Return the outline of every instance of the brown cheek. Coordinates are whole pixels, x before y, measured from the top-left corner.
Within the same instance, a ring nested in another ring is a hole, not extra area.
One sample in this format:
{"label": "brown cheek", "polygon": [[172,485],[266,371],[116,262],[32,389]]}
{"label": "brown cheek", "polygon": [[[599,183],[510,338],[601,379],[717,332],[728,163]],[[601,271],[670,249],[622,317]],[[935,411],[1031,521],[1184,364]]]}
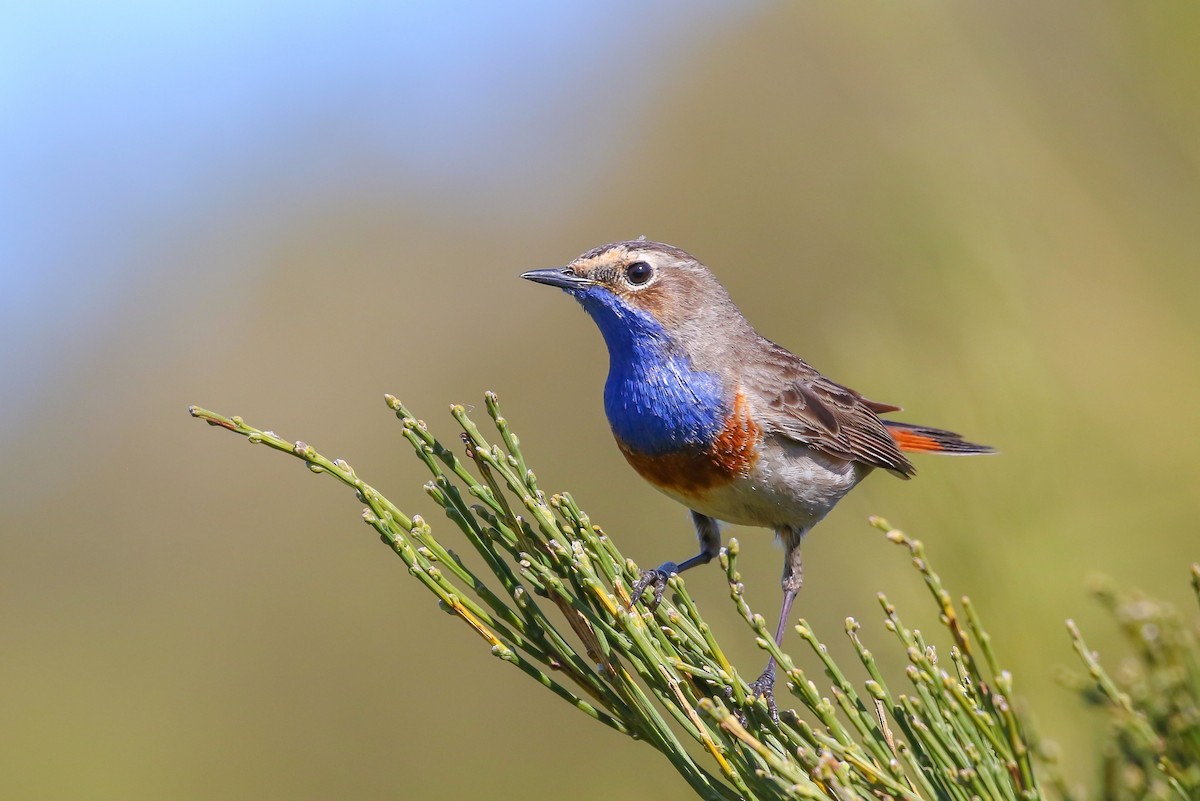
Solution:
{"label": "brown cheek", "polygon": [[668,328],[685,323],[694,318],[696,313],[694,302],[700,295],[686,275],[670,274],[669,282],[661,279],[652,284],[640,293],[644,299],[638,299],[642,307],[653,311],[657,318]]}
{"label": "brown cheek", "polygon": [[636,305],[646,311],[651,313],[658,319],[669,326],[674,320],[675,316],[664,301],[664,294],[661,290],[661,284],[655,284],[637,293]]}

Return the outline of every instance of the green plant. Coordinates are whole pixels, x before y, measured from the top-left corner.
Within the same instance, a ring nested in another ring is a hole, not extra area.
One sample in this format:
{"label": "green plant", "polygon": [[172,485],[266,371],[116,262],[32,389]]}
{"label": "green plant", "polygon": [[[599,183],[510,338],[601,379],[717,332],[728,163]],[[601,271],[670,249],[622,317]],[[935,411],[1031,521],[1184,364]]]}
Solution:
{"label": "green plant", "polygon": [[[671,579],[669,596],[652,612],[628,594],[640,571],[565,493],[545,495],[491,393],[485,403],[500,440],[491,444],[459,405],[450,409],[461,430],[463,459],[443,444],[393,396],[386,401],[403,425],[403,435],[433,476],[424,487],[486,565],[487,576],[474,571],[436,536],[428,521],[407,514],[359,477],[346,461],[328,459],[304,442],[291,442],[232,418],[192,406],[191,415],[303,460],[313,472],[330,475],[352,488],[366,507],[362,515],[441,604],[487,642],[492,652],[591,718],[659,750],[699,796],[708,799],[1042,799],[1067,795],[1050,766],[1037,766],[1030,736],[1012,706],[1012,676],[1000,666],[976,611],[965,597],[957,606],[927,562],[922,544],[878,519],[872,522],[905,549],[934,598],[953,645],[942,654],[918,630],[907,627],[885,597],[879,597],[887,628],[909,659],[904,690],[883,677],[854,620],[848,618],[845,630],[869,679],[856,687],[804,619],[795,628],[821,664],[829,682],[823,689],[774,644],[764,619],[748,607],[737,568],[738,544],[732,540],[720,555],[733,602],[761,647],[776,657],[788,690],[799,702],[799,711],[786,710],[775,721],[725,654],[678,576]],[[1196,791],[1195,644],[1178,637],[1171,652],[1191,647],[1190,685],[1180,684],[1179,697],[1147,719],[1135,706],[1155,704],[1155,690],[1132,694],[1118,689],[1078,638],[1079,648],[1103,696],[1117,703],[1117,739],[1146,771],[1163,765],[1161,785],[1187,797]],[[1177,752],[1163,743],[1181,732],[1189,750]],[[1171,722],[1176,714],[1192,715],[1182,728]],[[1143,656],[1160,660],[1160,651],[1145,650]]]}
{"label": "green plant", "polygon": [[[1117,621],[1133,653],[1119,665],[1114,678],[1102,666],[1097,656],[1088,647],[1072,621],[1067,622],[1075,648],[1088,670],[1088,677],[1062,673],[1063,682],[1077,689],[1086,702],[1106,708],[1109,718],[1109,739],[1102,752],[1100,797],[1108,801],[1132,801],[1136,799],[1200,798],[1200,654],[1195,627],[1169,605],[1139,593],[1118,591],[1108,579],[1098,578],[1093,593]],[[1200,565],[1192,565],[1192,585],[1200,601]]]}

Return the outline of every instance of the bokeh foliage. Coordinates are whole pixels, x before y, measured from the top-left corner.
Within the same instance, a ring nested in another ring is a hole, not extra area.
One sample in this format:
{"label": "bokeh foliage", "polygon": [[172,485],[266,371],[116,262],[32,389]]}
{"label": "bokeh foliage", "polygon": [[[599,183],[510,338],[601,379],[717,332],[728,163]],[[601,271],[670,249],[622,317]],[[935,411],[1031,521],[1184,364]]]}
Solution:
{"label": "bokeh foliage", "polygon": [[[1111,801],[1200,797],[1200,652],[1196,618],[1182,614],[1171,605],[1142,593],[1118,590],[1110,580],[1097,577],[1094,590],[1097,598],[1119,625],[1131,652],[1113,672],[1105,669],[1095,653],[1089,650],[1074,622],[1067,622],[1077,650],[1088,670],[1087,677],[1064,671],[1061,677],[1065,684],[1075,687],[1086,702],[1103,706],[1109,711],[1109,737],[1101,752],[1102,764],[1098,797]],[[1192,586],[1200,602],[1200,565],[1192,565]]]}

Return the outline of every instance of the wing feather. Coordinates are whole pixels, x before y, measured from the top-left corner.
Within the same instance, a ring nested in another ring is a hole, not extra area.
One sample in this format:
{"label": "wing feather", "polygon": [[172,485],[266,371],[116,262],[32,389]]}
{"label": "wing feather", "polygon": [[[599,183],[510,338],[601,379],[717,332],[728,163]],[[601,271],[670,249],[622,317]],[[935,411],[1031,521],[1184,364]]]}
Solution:
{"label": "wing feather", "polygon": [[911,477],[916,472],[876,413],[899,410],[891,405],[867,400],[860,394],[825,377],[801,359],[783,348],[764,340],[762,349],[763,359],[754,369],[746,365],[745,379],[753,384],[760,397],[768,398],[764,414],[769,430],[827,454],[885,469],[904,477]]}

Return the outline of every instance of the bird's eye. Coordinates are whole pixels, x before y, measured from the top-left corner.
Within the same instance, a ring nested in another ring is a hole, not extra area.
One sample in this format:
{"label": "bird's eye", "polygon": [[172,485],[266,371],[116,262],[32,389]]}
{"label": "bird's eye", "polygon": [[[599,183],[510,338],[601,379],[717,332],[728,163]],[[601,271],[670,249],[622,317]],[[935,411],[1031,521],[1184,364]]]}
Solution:
{"label": "bird's eye", "polygon": [[627,281],[634,286],[638,286],[646,284],[653,277],[653,269],[651,265],[643,260],[629,264],[625,269],[625,276]]}

